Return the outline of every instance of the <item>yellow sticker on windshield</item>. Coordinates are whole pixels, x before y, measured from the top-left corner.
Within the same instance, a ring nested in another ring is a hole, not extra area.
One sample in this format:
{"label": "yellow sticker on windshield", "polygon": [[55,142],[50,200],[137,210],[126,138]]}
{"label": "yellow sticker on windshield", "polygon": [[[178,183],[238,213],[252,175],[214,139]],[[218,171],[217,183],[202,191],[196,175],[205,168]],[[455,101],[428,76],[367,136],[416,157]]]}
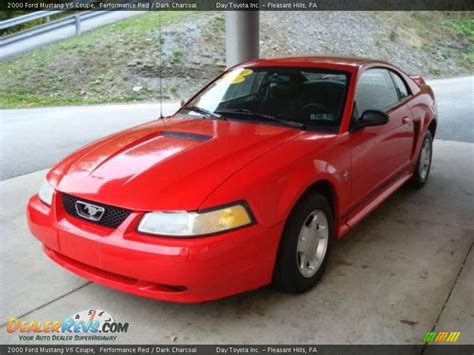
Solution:
{"label": "yellow sticker on windshield", "polygon": [[232,81],[231,84],[237,84],[242,82],[245,81],[245,80],[247,76],[252,74],[253,72],[253,70],[247,68],[247,69],[242,70]]}
{"label": "yellow sticker on windshield", "polygon": [[239,75],[244,77],[249,75],[253,73],[253,70],[252,70],[248,68],[247,68],[243,70]]}
{"label": "yellow sticker on windshield", "polygon": [[245,69],[244,69],[239,72],[239,69],[230,71],[224,74],[218,81],[219,83],[219,81],[230,80],[229,84],[236,84],[241,83],[245,81],[246,77],[252,74],[253,70],[247,68]]}
{"label": "yellow sticker on windshield", "polygon": [[245,79],[245,77],[243,77],[239,75],[237,76],[232,80],[231,84],[237,84],[243,82]]}

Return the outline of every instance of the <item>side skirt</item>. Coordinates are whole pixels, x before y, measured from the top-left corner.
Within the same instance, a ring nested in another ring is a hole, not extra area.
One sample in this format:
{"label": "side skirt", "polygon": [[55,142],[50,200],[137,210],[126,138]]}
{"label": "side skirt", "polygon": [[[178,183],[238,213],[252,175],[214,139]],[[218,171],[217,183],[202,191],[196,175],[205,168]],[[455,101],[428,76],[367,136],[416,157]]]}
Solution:
{"label": "side skirt", "polygon": [[387,199],[403,185],[413,176],[413,172],[403,176],[397,180],[391,185],[385,189],[378,195],[373,199],[364,207],[354,215],[347,220],[339,229],[337,235],[337,239],[342,237],[364,219],[377,208]]}

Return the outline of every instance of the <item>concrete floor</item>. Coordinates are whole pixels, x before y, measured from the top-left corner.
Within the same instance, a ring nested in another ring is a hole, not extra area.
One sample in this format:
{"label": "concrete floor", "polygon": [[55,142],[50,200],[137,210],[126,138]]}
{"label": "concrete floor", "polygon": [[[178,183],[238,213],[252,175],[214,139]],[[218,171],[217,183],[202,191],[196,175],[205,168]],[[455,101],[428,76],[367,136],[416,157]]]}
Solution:
{"label": "concrete floor", "polygon": [[426,331],[461,331],[459,343],[474,344],[474,258],[472,250],[474,231],[474,144],[436,140],[430,181],[423,190],[401,189],[369,218],[335,245],[325,274],[318,286],[310,292],[298,296],[281,294],[267,288],[213,302],[192,305],[167,303],[128,295],[87,282],[53,264],[41,251],[40,245],[29,233],[25,224],[24,209],[28,197],[37,191],[45,170],[0,182],[0,222],[2,227],[0,288],[0,343],[19,343],[18,334],[10,335],[5,331],[6,319],[12,315],[25,320],[58,320],[82,310],[96,308],[108,310],[118,321],[130,323],[129,332],[118,337],[117,343],[234,343],[357,343],[420,344]]}

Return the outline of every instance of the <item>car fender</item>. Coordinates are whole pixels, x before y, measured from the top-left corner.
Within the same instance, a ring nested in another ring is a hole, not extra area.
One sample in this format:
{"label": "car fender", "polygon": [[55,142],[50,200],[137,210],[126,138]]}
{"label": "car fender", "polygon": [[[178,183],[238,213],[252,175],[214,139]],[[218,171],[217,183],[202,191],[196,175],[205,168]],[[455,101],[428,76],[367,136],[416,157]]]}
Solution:
{"label": "car fender", "polygon": [[[333,201],[336,219],[341,209],[348,203],[349,187],[343,176],[350,166],[350,151],[342,146],[337,147],[327,142],[315,158],[311,151],[311,145],[315,142],[298,142],[293,144],[281,146],[248,165],[236,173],[218,188],[205,200],[199,209],[206,209],[234,201],[245,200],[249,203],[257,222],[267,227],[286,221],[294,206],[305,193],[318,182],[323,182],[330,185],[333,192]],[[298,158],[294,159],[293,154],[297,152],[301,153],[306,150],[308,154],[303,154]]]}
{"label": "car fender", "polygon": [[[331,191],[331,196],[330,201],[332,205],[334,214],[336,220],[338,219],[340,205],[344,204],[342,200],[345,188],[342,175],[335,166],[328,162],[323,160],[316,159],[312,161],[312,168],[306,169],[306,173],[300,173],[304,169],[293,170],[288,177],[288,183],[283,186],[279,193],[280,196],[274,205],[279,207],[275,209],[275,213],[268,216],[268,222],[272,223],[276,223],[287,220],[294,207],[303,196],[314,189],[318,189],[318,185],[324,185],[329,187]],[[273,194],[277,197],[277,194]]]}
{"label": "car fender", "polygon": [[420,91],[408,102],[408,106],[412,114],[415,127],[415,133],[414,140],[415,138],[413,153],[411,158],[413,164],[416,164],[422,144],[423,138],[433,121],[437,122],[437,109],[432,90],[428,85],[422,85]]}

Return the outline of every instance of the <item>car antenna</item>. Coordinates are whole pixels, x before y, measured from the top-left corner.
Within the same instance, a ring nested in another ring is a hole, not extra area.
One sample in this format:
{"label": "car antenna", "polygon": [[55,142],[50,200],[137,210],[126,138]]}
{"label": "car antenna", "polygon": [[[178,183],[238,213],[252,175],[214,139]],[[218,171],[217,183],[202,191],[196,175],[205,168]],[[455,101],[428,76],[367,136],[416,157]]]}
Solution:
{"label": "car antenna", "polygon": [[161,21],[161,11],[158,12],[159,32],[159,70],[160,100],[160,119],[163,119],[163,98],[162,79],[162,48],[163,42],[162,42]]}

